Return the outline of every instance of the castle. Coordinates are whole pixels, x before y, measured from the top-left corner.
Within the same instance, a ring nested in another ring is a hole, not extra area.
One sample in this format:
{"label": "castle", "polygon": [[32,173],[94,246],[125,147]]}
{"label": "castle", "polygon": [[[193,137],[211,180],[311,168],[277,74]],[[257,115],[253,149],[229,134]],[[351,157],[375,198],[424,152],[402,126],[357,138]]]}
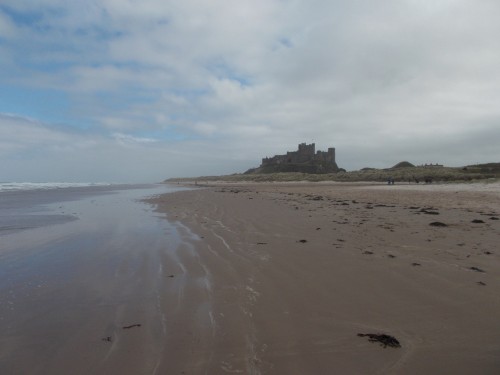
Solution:
{"label": "castle", "polygon": [[246,173],[264,173],[287,172],[320,173],[329,173],[338,172],[339,170],[335,160],[335,148],[328,148],[328,151],[315,151],[315,144],[300,143],[297,151],[290,151],[283,155],[276,155],[272,157],[263,158],[260,167],[249,171]]}

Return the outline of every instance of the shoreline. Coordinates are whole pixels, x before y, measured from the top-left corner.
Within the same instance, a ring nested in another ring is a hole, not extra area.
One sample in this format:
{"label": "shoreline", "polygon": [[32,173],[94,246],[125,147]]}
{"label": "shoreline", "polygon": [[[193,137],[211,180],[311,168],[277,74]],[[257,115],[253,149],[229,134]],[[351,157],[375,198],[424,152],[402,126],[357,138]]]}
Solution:
{"label": "shoreline", "polygon": [[[166,358],[166,330],[172,323],[182,324],[183,303],[191,297],[182,277],[177,249],[187,246],[177,228],[153,211],[153,207],[144,203],[142,199],[164,193],[173,189],[160,185],[128,185],[112,188],[99,187],[22,192],[1,193],[1,210],[6,219],[1,236],[0,267],[3,282],[0,286],[0,334],[0,374],[50,374],[57,375],[118,374],[123,375],[152,374]],[[74,220],[53,220],[69,214]],[[184,288],[187,298],[180,298],[179,293]],[[180,276],[174,280],[167,276],[174,273]],[[35,224],[31,219],[35,217],[39,219]],[[182,315],[174,319],[176,312]]]}
{"label": "shoreline", "polygon": [[[197,262],[202,265],[205,287],[201,287],[197,303],[206,308],[195,321],[205,339],[191,348],[194,361],[187,367],[178,363],[179,368],[191,373],[240,371],[244,373],[330,373],[332,369],[345,374],[370,373],[496,373],[499,367],[497,340],[490,332],[497,332],[500,326],[495,317],[500,305],[495,293],[499,289],[500,263],[496,248],[500,227],[498,219],[500,212],[499,184],[491,184],[486,190],[470,184],[423,185],[411,190],[402,185],[323,183],[223,183],[162,196],[152,201],[170,220],[180,222],[198,237],[192,243]],[[383,348],[360,337],[358,333],[374,333],[391,335],[401,342],[401,348]],[[446,227],[429,226],[434,222],[442,222]]]}

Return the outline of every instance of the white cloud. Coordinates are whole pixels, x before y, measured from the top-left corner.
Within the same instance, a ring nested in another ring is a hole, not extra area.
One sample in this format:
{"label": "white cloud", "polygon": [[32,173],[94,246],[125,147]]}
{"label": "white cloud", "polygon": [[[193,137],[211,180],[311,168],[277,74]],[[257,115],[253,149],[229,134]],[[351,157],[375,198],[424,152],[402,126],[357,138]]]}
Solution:
{"label": "white cloud", "polygon": [[246,169],[252,166],[247,159],[239,157],[233,158],[228,156],[236,151],[233,145],[216,145],[203,140],[179,143],[121,133],[115,133],[110,135],[73,132],[48,126],[33,119],[17,117],[0,113],[0,155],[2,159],[0,166],[0,173],[2,180],[19,181],[71,181],[134,182],[158,182],[170,176],[191,176],[213,174],[222,174],[225,170],[238,168],[243,160]]}
{"label": "white cloud", "polygon": [[[298,143],[315,141],[318,148],[336,147],[340,166],[351,169],[373,164],[386,167],[406,158],[413,162],[444,162],[455,165],[500,159],[493,136],[499,126],[500,46],[499,2],[491,0],[473,2],[462,0],[421,1],[409,0],[297,1],[279,0],[212,1],[188,0],[180,2],[153,0],[97,0],[77,3],[58,0],[43,0],[34,5],[24,1],[5,0],[4,5],[16,10],[40,13],[38,23],[45,27],[41,33],[14,22],[12,17],[0,12],[0,27],[16,44],[0,43],[3,58],[0,62],[9,79],[22,87],[51,88],[67,92],[71,102],[71,115],[92,123],[93,133],[79,134],[29,126],[30,131],[22,132],[22,141],[3,142],[2,150],[27,149],[29,144],[53,146],[62,152],[67,136],[105,158],[107,146],[118,162],[123,148],[136,150],[138,158],[172,158],[183,165],[182,173],[232,173],[257,165],[261,157],[295,148]],[[213,167],[200,168],[200,159]]]}
{"label": "white cloud", "polygon": [[125,145],[131,143],[144,143],[142,144],[154,143],[158,142],[156,139],[143,137],[136,137],[129,134],[118,133],[114,133],[113,135],[114,139],[118,141],[120,144]]}

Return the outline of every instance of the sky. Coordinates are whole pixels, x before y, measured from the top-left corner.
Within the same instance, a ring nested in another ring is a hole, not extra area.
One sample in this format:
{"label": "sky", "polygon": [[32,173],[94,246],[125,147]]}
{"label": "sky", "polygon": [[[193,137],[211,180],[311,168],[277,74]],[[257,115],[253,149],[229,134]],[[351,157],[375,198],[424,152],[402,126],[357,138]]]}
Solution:
{"label": "sky", "polygon": [[414,164],[435,163],[457,166],[486,162],[500,162],[500,2],[496,0],[191,0],[175,1],[169,0],[0,0],[0,181],[135,182],[158,182],[170,177],[187,177],[241,173],[260,164],[262,158],[296,150],[299,143],[315,143],[318,151],[335,146],[338,166],[352,171],[366,167],[386,168],[406,159]]}

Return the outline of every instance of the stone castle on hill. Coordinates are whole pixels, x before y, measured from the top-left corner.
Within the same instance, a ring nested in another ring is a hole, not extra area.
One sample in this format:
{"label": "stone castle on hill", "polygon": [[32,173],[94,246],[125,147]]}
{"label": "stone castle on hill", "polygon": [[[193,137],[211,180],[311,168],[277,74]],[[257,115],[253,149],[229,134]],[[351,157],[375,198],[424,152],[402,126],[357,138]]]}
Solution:
{"label": "stone castle on hill", "polygon": [[335,148],[328,148],[328,151],[315,151],[315,144],[300,143],[297,151],[290,151],[283,155],[276,155],[272,157],[263,158],[260,167],[248,171],[245,173],[265,173],[288,172],[292,172],[313,173],[317,174],[322,173],[334,173],[340,171],[335,160]]}

